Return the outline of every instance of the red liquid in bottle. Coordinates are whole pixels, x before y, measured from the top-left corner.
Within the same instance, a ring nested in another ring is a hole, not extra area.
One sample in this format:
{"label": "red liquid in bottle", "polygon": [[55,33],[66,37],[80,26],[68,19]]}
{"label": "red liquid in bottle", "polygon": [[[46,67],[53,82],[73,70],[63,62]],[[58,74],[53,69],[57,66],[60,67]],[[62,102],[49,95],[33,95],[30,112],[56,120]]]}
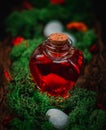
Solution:
{"label": "red liquid in bottle", "polygon": [[70,43],[65,44],[61,46],[60,45],[56,47],[54,45],[51,47],[52,44],[48,41],[42,44],[36,49],[31,57],[30,62],[30,70],[35,83],[40,90],[40,91],[45,92],[52,96],[60,96],[65,98],[68,96],[68,92],[74,85],[80,73],[81,68],[83,61],[82,51],[76,49],[72,47]]}

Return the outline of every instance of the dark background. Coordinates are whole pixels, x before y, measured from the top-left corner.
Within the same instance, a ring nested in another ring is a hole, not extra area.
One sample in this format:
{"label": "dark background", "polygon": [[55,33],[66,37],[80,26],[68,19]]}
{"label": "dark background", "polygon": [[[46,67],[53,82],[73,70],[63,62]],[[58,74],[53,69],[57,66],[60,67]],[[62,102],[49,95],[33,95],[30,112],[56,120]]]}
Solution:
{"label": "dark background", "polygon": [[106,9],[105,2],[104,0],[93,0],[93,4],[95,15],[96,16],[98,21],[100,22],[101,28],[101,34],[104,45],[106,41],[106,12],[105,14],[106,10],[105,7]]}
{"label": "dark background", "polygon": [[4,27],[5,29],[5,24],[4,21],[5,23],[5,18],[12,12],[14,7],[17,7],[21,5],[24,0],[2,0],[2,3],[0,0],[0,40],[3,40],[5,38]]}
{"label": "dark background", "polygon": [[[0,2],[0,40],[4,39],[5,36],[4,31],[5,26],[3,25],[5,25],[4,22],[6,17],[12,12],[13,8],[14,7],[21,6],[24,0],[2,0],[2,2]],[[105,1],[103,0],[93,0],[93,9],[96,17],[98,22],[99,21],[100,22],[101,30],[102,34],[101,34],[103,42],[104,44],[106,40],[105,36],[106,38],[105,34],[106,36],[106,28],[105,30],[106,24],[106,19],[105,10],[106,6],[105,5]]]}

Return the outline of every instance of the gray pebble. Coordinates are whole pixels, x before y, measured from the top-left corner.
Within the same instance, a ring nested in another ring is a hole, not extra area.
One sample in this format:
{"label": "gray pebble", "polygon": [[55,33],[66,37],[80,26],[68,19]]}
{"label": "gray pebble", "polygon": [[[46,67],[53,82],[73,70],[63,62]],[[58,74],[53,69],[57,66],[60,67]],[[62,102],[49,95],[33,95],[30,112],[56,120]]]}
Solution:
{"label": "gray pebble", "polygon": [[63,129],[67,123],[68,119],[68,115],[61,111],[62,110],[57,109],[53,108],[55,109],[49,109],[46,113],[47,118],[48,116],[49,122],[51,122],[53,126],[57,129]]}

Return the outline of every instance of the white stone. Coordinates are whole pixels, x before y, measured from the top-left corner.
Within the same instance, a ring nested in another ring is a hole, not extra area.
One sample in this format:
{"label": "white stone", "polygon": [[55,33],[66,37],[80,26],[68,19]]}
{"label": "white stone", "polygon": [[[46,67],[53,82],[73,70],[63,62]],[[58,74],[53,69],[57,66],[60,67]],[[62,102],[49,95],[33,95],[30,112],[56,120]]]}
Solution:
{"label": "white stone", "polygon": [[57,20],[54,20],[49,22],[45,25],[44,30],[43,32],[45,37],[48,37],[50,34],[55,33],[59,33],[63,32],[63,26],[61,22]]}
{"label": "white stone", "polygon": [[48,116],[49,122],[51,122],[56,129],[64,129],[64,128],[67,123],[68,119],[68,115],[61,111],[62,110],[57,109],[53,108],[55,109],[49,109],[46,113],[47,118]]}

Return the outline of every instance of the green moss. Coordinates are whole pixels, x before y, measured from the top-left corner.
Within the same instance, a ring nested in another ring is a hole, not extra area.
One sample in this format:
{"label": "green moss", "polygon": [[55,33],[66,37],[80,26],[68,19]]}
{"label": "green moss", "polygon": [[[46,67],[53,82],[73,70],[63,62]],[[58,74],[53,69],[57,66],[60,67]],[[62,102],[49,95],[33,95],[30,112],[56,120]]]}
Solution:
{"label": "green moss", "polygon": [[[71,91],[72,96],[69,98],[65,100],[62,100],[61,104],[58,97],[56,101],[54,97],[49,97],[45,94],[47,93],[42,93],[37,90],[33,82],[28,80],[29,79],[23,80],[22,82],[22,79],[19,83],[19,81],[11,83],[9,87],[9,92],[10,92],[8,96],[9,100],[9,106],[11,111],[16,113],[18,114],[20,118],[18,119],[20,123],[20,121],[25,120],[25,122],[22,123],[21,126],[14,126],[14,123],[11,122],[12,127],[21,127],[25,125],[25,124],[27,121],[29,125],[28,129],[30,127],[36,127],[42,130],[46,130],[52,129],[54,130],[54,128],[47,120],[45,116],[45,112],[46,113],[48,109],[53,108],[57,108],[63,111],[69,115],[69,120],[67,125],[64,130],[75,129],[83,130],[86,128],[87,130],[92,129],[99,130],[101,127],[101,130],[104,126],[104,122],[106,121],[106,114],[104,111],[97,109],[96,102],[96,93],[88,90],[84,89],[75,88],[75,89]],[[24,130],[24,127],[23,128],[22,130]],[[95,118],[96,120],[93,119]],[[99,123],[100,125],[97,124]],[[30,124],[31,122],[31,126]]]}
{"label": "green moss", "polygon": [[97,109],[96,97],[96,93],[92,91],[89,91],[85,89],[74,88],[76,89],[71,93],[73,94],[71,98],[68,99],[66,106],[66,110],[69,110],[69,120],[67,125],[65,129],[66,130],[72,129],[73,130],[86,130],[84,129],[88,130],[92,129],[93,130],[103,130],[105,125],[104,126],[106,119],[106,113],[102,110]]}

